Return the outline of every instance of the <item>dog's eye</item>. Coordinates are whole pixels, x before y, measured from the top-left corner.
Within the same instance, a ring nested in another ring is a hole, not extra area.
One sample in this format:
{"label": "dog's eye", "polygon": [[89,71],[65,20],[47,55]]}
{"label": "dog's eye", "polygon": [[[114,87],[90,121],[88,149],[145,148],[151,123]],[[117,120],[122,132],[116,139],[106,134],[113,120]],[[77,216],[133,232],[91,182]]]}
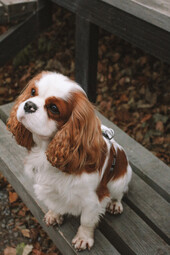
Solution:
{"label": "dog's eye", "polygon": [[50,113],[56,114],[60,114],[58,107],[54,104],[50,104],[48,107],[48,109],[52,112]]}
{"label": "dog's eye", "polygon": [[33,87],[31,90],[31,96],[35,96],[36,91]]}

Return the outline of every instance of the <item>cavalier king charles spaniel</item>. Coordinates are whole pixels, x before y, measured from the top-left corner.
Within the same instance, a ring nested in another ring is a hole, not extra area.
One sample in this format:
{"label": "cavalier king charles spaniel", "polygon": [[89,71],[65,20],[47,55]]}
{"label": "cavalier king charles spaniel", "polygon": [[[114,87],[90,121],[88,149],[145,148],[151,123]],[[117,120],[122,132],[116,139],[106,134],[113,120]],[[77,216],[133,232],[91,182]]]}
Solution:
{"label": "cavalier king charles spaniel", "polygon": [[33,180],[34,186],[34,191],[38,199],[44,202],[49,211],[45,214],[45,221],[47,225],[62,224],[64,214],[80,215],[80,223],[76,236],[71,240],[76,250],[90,249],[94,243],[94,231],[95,227],[99,221],[100,216],[104,214],[106,210],[113,214],[119,214],[123,212],[123,207],[121,201],[124,194],[128,189],[128,185],[131,179],[132,171],[125,153],[123,149],[113,138],[113,131],[100,123],[100,121],[96,115],[93,106],[89,101],[84,91],[78,84],[61,74],[50,72],[42,72],[31,80],[26,88],[18,98],[11,112],[7,125],[8,129],[13,133],[18,144],[27,148],[28,154],[24,163],[26,174]]}

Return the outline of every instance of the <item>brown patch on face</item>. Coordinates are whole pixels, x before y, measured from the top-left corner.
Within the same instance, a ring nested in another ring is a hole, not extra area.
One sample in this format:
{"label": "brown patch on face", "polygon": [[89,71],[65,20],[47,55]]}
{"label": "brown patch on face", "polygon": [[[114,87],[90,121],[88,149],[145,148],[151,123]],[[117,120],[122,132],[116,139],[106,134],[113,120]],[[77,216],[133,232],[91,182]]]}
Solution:
{"label": "brown patch on face", "polygon": [[20,104],[33,96],[31,94],[32,89],[35,89],[35,96],[38,95],[38,92],[35,85],[35,82],[40,80],[43,74],[47,72],[42,72],[33,78],[28,84],[25,89],[22,93],[17,99],[16,102],[11,111],[10,116],[7,122],[7,127],[9,131],[13,133],[18,144],[25,147],[29,150],[31,149],[31,148],[34,144],[32,136],[32,133],[25,128],[22,124],[23,123],[18,122],[17,117],[17,111]]}
{"label": "brown patch on face", "polygon": [[[72,112],[73,105],[68,102],[60,98],[53,97],[49,97],[51,98],[46,99],[45,104],[45,108],[47,111],[49,118],[57,121],[58,128],[60,129],[68,120]],[[52,106],[53,106],[55,105],[57,110],[58,108],[58,111],[54,112],[51,109]]]}

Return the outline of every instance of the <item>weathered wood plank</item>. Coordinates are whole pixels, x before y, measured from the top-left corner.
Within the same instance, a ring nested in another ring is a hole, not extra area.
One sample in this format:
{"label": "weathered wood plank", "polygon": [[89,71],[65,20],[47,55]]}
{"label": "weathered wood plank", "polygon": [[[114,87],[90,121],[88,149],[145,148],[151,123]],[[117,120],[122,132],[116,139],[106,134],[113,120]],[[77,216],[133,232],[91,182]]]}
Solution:
{"label": "weathered wood plank", "polygon": [[76,54],[76,58],[75,56],[76,62],[76,81],[80,84],[81,84],[84,89],[88,95],[89,99],[93,102],[95,102],[96,96],[96,87],[97,79],[96,74],[97,70],[98,48],[98,27],[97,27],[93,24],[92,24],[87,20],[78,15],[76,15],[76,48],[75,46]]}
{"label": "weathered wood plank", "polygon": [[119,1],[115,0],[100,0],[104,2],[105,2],[126,12],[144,20],[154,25],[166,30],[170,33],[170,1],[164,0],[123,0]]}
{"label": "weathered wood plank", "polygon": [[0,23],[2,24],[9,23],[14,21],[15,22],[23,20],[25,18],[34,11],[36,10],[37,6],[37,0],[1,0],[2,6],[3,6],[3,10],[2,14],[0,18]]}
{"label": "weathered wood plank", "polygon": [[[119,250],[121,254],[138,254],[142,255],[161,254],[170,254],[170,247],[161,239],[159,237],[153,230],[151,230],[145,222],[129,207],[124,203],[124,212],[122,215],[114,217],[114,216],[108,214],[101,223],[100,228],[105,235],[111,243],[114,242],[115,247]],[[126,244],[126,246],[121,244]]]}
{"label": "weathered wood plank", "polygon": [[149,226],[158,234],[169,244],[170,244],[170,223],[169,218],[170,208],[170,204],[158,194],[148,185],[137,175],[133,172],[133,177],[130,186],[128,194],[125,198],[124,200],[140,217],[146,221]]}
{"label": "weathered wood plank", "polygon": [[37,11],[29,16],[26,20],[15,26],[11,28],[5,33],[0,36],[0,65],[2,65],[13,57],[22,49],[36,37],[37,35],[51,24],[51,16],[50,5],[48,5],[48,1],[44,6],[42,0],[41,0],[39,4],[39,7]]}
{"label": "weathered wood plank", "polygon": [[[43,220],[44,214],[47,210],[43,203],[40,202],[36,197],[33,190],[33,185],[29,179],[25,175],[23,169],[23,160],[26,150],[16,144],[10,133],[6,130],[6,126],[0,120],[0,170],[3,174],[8,180],[14,188],[23,201],[31,211],[56,245],[63,254],[80,254],[79,252],[75,251],[71,244],[72,239],[76,233],[78,225],[78,221],[73,218],[69,218],[63,226],[57,227],[47,227]],[[119,253],[117,251],[109,242],[97,228],[95,235],[95,245],[89,254],[96,255],[100,255],[105,254],[112,255],[118,255]],[[90,252],[86,251],[81,254],[87,255]]]}
{"label": "weathered wood plank", "polygon": [[0,106],[0,118],[5,124],[8,117],[13,105],[14,105],[14,101],[13,103],[5,104]]}

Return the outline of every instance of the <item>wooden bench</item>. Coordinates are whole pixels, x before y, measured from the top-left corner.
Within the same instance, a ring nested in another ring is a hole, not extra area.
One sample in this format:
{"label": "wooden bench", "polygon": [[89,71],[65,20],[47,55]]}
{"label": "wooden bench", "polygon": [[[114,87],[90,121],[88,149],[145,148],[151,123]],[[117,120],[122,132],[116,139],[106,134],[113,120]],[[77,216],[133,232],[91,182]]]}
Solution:
{"label": "wooden bench", "polygon": [[[170,229],[169,219],[170,205],[170,187],[169,183],[170,177],[170,168],[134,140],[109,121],[98,112],[97,114],[103,123],[115,130],[115,138],[126,150],[133,169],[133,177],[128,196],[124,198],[124,211],[122,215],[118,216],[113,216],[108,214],[102,219],[100,224],[95,233],[95,244],[90,252],[85,251],[81,254],[105,255],[122,254],[141,254],[145,255],[160,254],[170,254]],[[76,232],[80,220],[73,217],[67,217],[63,225],[59,227],[47,227],[43,220],[44,214],[47,210],[44,205],[37,200],[33,191],[32,185],[25,176],[23,172],[23,158],[26,151],[22,147],[18,146],[10,133],[6,129],[5,123],[10,111],[12,104],[0,106],[0,171],[8,180],[24,202],[62,253],[63,255],[78,254],[80,252],[75,251],[71,244],[71,240]]]}
{"label": "wooden bench", "polygon": [[[95,101],[96,83],[97,59],[98,27],[102,27],[108,31],[115,34],[132,43],[163,60],[170,63],[170,50],[169,13],[163,12],[158,8],[156,10],[147,5],[147,1],[141,0],[123,0],[119,1],[113,0],[53,0],[49,1],[39,0],[39,4],[36,12],[31,15],[28,19],[9,31],[0,38],[0,64],[2,64],[14,55],[28,43],[32,40],[34,36],[49,25],[51,20],[48,3],[52,2],[61,6],[76,14],[76,80],[84,87],[92,101]],[[127,135],[116,126],[97,112],[98,116],[105,125],[114,129],[116,139],[126,150],[133,169],[133,176],[128,196],[124,198],[124,213],[120,216],[112,216],[108,214],[103,218],[95,234],[95,245],[90,252],[85,251],[81,254],[107,255],[120,254],[150,254],[170,254],[170,231],[169,216],[170,208],[169,204],[170,200],[170,184],[169,186],[170,174],[169,167],[162,162],[134,140]],[[51,227],[47,228],[43,221],[43,217],[46,210],[45,206],[36,199],[32,189],[32,185],[23,174],[23,165],[22,161],[25,153],[24,149],[17,145],[10,133],[6,130],[5,123],[12,105],[8,104],[0,107],[0,170],[14,188],[62,253],[67,255],[74,254],[80,254],[71,246],[71,240],[76,232],[79,220],[72,217],[66,219],[66,222],[60,227]],[[22,41],[19,39],[22,35],[27,35]],[[13,48],[13,41],[19,42]],[[145,6],[141,7],[141,2],[145,2]],[[155,19],[151,19],[150,12]]]}

